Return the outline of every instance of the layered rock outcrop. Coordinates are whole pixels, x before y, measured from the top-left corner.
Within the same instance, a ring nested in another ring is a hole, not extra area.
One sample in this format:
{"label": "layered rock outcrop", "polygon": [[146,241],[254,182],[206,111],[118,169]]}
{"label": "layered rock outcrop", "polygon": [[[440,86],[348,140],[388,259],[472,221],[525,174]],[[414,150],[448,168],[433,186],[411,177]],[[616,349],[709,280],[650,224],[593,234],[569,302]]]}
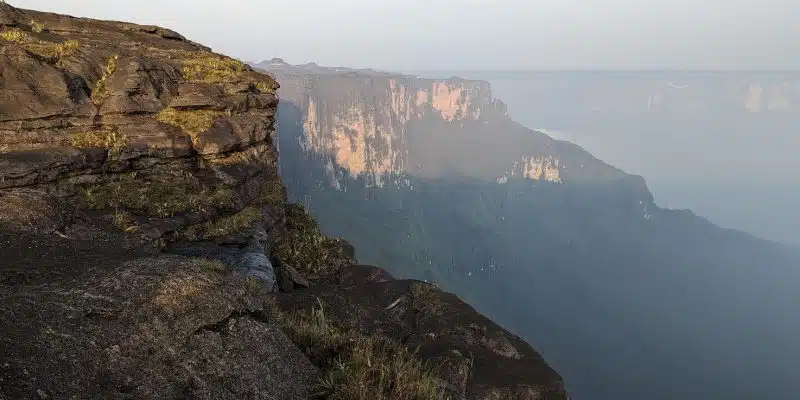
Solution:
{"label": "layered rock outcrop", "polygon": [[[226,242],[243,240],[263,249],[270,230],[278,226],[283,195],[274,161],[276,156],[270,138],[277,102],[275,81],[236,60],[215,54],[167,29],[122,23],[94,21],[43,13],[25,12],[3,5],[2,59],[3,90],[0,94],[0,187],[10,194],[24,187],[29,198],[35,192],[107,214],[119,227],[142,240],[161,246],[189,237]],[[264,261],[244,261],[268,280],[275,281]]]}
{"label": "layered rock outcrop", "polygon": [[[461,354],[458,375],[448,368],[419,373],[441,397],[480,399],[511,398],[566,399],[561,379],[528,345],[481,316],[458,299],[426,286],[424,303],[406,293],[415,281],[396,281],[378,269],[354,266],[354,251],[344,241],[325,237],[302,210],[286,204],[285,190],[278,175],[274,130],[278,83],[271,77],[160,27],[79,18],[0,6],[0,398],[239,398],[302,399],[316,392],[331,393],[331,367],[354,357],[351,340],[342,341],[322,360],[311,356],[317,345],[303,340],[311,333],[333,334],[324,329],[298,332],[293,317],[323,303],[332,323],[372,344],[385,340],[403,348],[431,342],[434,350],[412,355],[415,363],[442,364],[451,352]],[[426,308],[441,301],[445,317],[460,320],[461,324],[419,327],[419,317],[440,318]],[[408,321],[391,329],[349,319],[351,313]],[[471,109],[443,98],[442,112],[455,118]],[[488,365],[505,362],[514,370],[501,377],[488,374]],[[370,295],[375,301],[357,301]]]}

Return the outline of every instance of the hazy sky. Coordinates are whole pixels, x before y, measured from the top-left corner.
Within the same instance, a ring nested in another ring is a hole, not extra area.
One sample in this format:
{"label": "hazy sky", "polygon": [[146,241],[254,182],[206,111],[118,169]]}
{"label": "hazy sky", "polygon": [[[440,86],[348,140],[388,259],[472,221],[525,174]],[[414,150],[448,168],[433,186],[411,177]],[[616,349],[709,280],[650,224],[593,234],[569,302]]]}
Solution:
{"label": "hazy sky", "polygon": [[321,64],[401,70],[452,69],[665,68],[800,69],[800,0],[359,0],[145,0],[129,1],[107,0],[7,0],[11,5],[81,16],[155,24],[171,28],[218,51],[251,62],[280,56],[292,64],[315,61]]}

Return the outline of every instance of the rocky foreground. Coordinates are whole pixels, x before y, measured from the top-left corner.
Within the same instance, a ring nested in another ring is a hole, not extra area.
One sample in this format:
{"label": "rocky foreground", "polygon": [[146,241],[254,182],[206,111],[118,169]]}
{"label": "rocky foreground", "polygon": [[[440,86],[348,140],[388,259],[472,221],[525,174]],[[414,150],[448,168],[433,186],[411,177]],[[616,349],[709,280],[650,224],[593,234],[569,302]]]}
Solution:
{"label": "rocky foreground", "polygon": [[457,298],[421,281],[396,280],[377,267],[357,265],[353,248],[343,240],[325,237],[302,207],[288,204],[277,170],[277,153],[273,143],[278,84],[270,77],[163,28],[78,18],[18,9],[0,3],[0,387],[0,399],[116,398],[301,399],[310,397],[356,399],[567,399],[561,379],[530,346],[485,318]]}

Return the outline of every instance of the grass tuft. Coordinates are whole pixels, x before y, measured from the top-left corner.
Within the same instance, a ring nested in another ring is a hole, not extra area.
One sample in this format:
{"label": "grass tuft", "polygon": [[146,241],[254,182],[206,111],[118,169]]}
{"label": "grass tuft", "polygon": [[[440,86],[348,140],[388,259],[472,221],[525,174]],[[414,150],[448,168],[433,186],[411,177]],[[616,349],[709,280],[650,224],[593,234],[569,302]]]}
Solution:
{"label": "grass tuft", "polygon": [[128,140],[125,135],[120,133],[114,128],[103,128],[101,129],[82,132],[73,134],[70,139],[70,144],[75,147],[80,148],[103,148],[107,149],[111,158],[118,157],[122,149],[128,144]]}
{"label": "grass tuft", "polygon": [[101,76],[95,84],[90,97],[93,104],[97,106],[101,105],[109,95],[107,84],[108,79],[115,73],[118,59],[118,55],[113,55],[108,59],[106,64],[103,69]]}
{"label": "grass tuft", "polygon": [[418,358],[416,354],[393,340],[382,336],[365,336],[353,331],[341,329],[326,317],[322,303],[318,299],[318,305],[313,307],[308,313],[298,312],[287,315],[273,310],[274,317],[281,328],[309,357],[323,372],[323,376],[315,388],[315,397],[332,400],[442,400],[447,398],[438,386],[438,379],[429,365]]}
{"label": "grass tuft", "polygon": [[209,129],[218,118],[225,114],[224,112],[211,110],[180,110],[172,108],[165,108],[156,115],[156,119],[161,122],[181,128],[183,132],[191,137],[193,141],[196,141],[198,135],[203,132]]}
{"label": "grass tuft", "polygon": [[433,284],[421,282],[417,281],[410,284],[410,292],[416,306],[420,308],[420,310],[433,315],[440,316],[444,314],[444,306],[439,299],[437,286]]}
{"label": "grass tuft", "polygon": [[112,208],[117,209],[135,210],[139,213],[161,218],[166,218],[185,212],[206,212],[214,210],[229,210],[234,207],[232,189],[220,185],[213,187],[207,187],[188,177],[151,177],[142,179],[128,179],[91,185],[84,188],[83,196],[88,208],[99,210]]}
{"label": "grass tuft", "polygon": [[286,204],[286,229],[287,227],[286,240],[277,247],[277,255],[281,260],[292,266],[305,276],[318,276],[333,272],[351,262],[345,255],[341,243],[338,239],[331,238],[323,234],[316,222],[303,206],[296,204]]}
{"label": "grass tuft", "polygon": [[135,222],[132,217],[130,213],[123,211],[118,210],[113,214],[114,223],[118,228],[124,232],[128,233],[135,232],[139,227]]}
{"label": "grass tuft", "polygon": [[245,288],[247,292],[252,295],[261,295],[265,293],[265,285],[263,281],[259,279],[254,276],[247,276],[245,279]]}
{"label": "grass tuft", "polygon": [[329,370],[318,386],[317,396],[329,399],[380,400],[440,400],[444,397],[438,386],[438,381],[431,369],[417,358],[416,354],[386,337],[359,337],[347,351],[346,355]]}
{"label": "grass tuft", "polygon": [[31,20],[30,23],[31,28],[33,32],[40,33],[44,31],[46,27],[45,26],[45,25],[35,20]]}
{"label": "grass tuft", "polygon": [[273,82],[268,83],[261,81],[255,83],[255,85],[258,90],[263,93],[274,93]]}
{"label": "grass tuft", "polygon": [[28,35],[22,31],[18,29],[14,28],[15,29],[6,29],[0,32],[0,38],[6,41],[17,43],[21,43],[27,39]]}
{"label": "grass tuft", "polygon": [[249,206],[235,214],[218,218],[204,223],[187,228],[182,234],[188,239],[193,240],[205,239],[231,235],[249,227],[255,222],[264,219],[258,207]]}

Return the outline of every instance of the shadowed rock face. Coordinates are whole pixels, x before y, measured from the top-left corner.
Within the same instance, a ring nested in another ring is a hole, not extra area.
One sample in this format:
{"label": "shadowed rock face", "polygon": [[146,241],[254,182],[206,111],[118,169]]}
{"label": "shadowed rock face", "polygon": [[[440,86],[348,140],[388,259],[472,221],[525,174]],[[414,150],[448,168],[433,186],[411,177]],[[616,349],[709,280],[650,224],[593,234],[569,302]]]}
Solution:
{"label": "shadowed rock face", "polygon": [[[453,360],[454,368],[436,372],[458,398],[483,399],[510,398],[565,399],[562,380],[528,345],[494,325],[451,295],[420,285],[430,305],[444,305],[429,313],[418,297],[413,305],[423,309],[424,332],[437,339],[397,336],[366,319],[347,322],[346,312],[379,317],[396,295],[407,296],[417,282],[397,281],[378,268],[354,265],[354,250],[344,241],[329,241],[341,249],[335,272],[321,277],[305,276],[274,250],[297,238],[287,220],[286,192],[277,174],[277,152],[273,142],[277,82],[164,28],[78,18],[18,9],[0,3],[0,398],[100,398],[305,399],[324,372],[315,367],[265,311],[266,306],[307,304],[328,295],[342,319],[365,335],[386,335],[410,345],[424,344],[427,360]],[[403,310],[403,321],[411,317],[409,305],[402,301],[388,316]],[[488,366],[503,364],[510,371],[499,374]]]}

